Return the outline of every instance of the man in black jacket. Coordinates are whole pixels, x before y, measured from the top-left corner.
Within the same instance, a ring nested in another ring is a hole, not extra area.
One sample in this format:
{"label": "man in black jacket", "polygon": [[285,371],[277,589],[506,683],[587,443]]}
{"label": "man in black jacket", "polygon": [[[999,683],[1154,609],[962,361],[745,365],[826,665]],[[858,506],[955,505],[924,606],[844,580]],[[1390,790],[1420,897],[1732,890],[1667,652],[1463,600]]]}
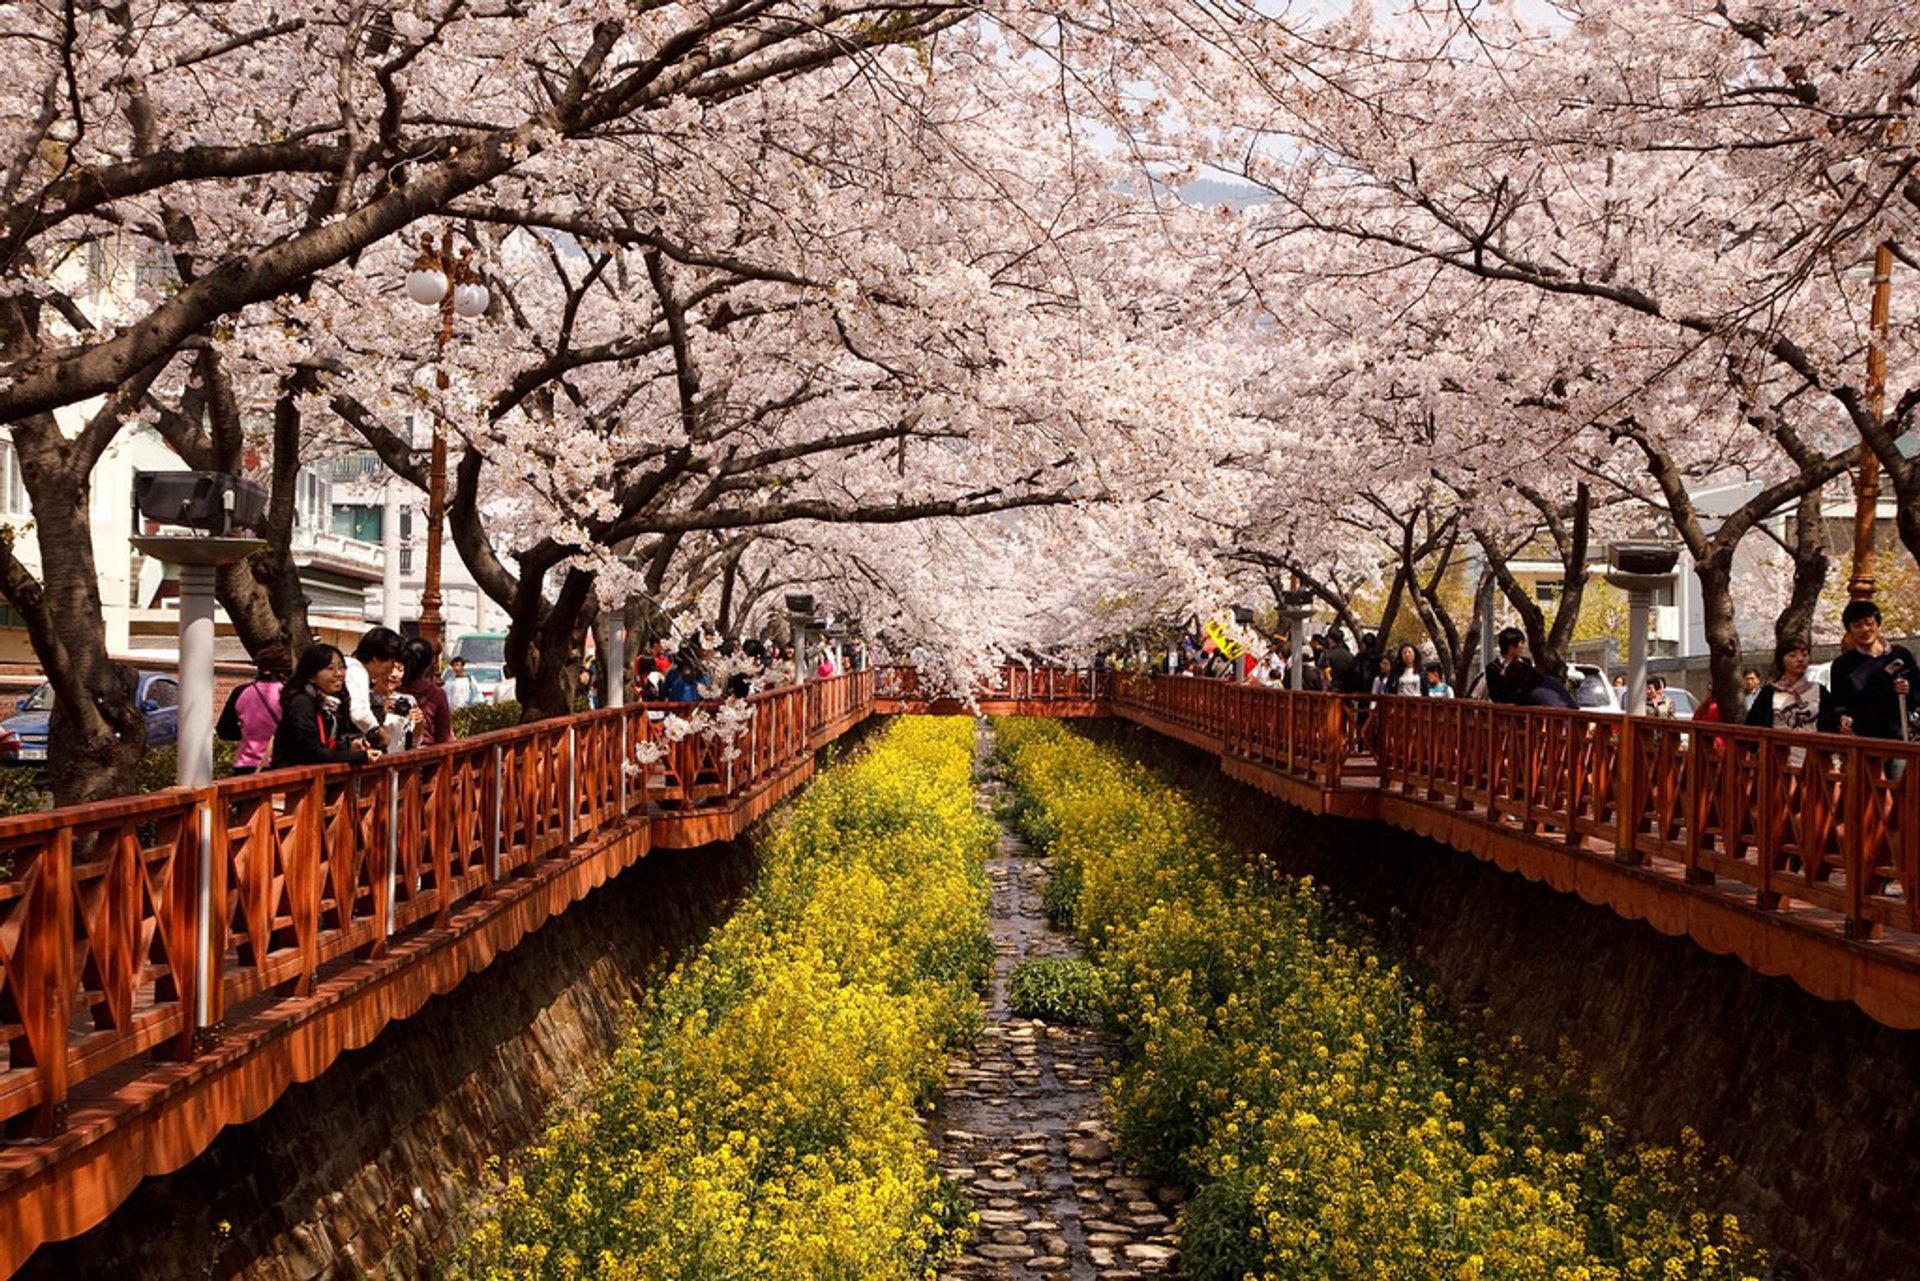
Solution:
{"label": "man in black jacket", "polygon": [[1907,739],[1908,698],[1915,669],[1915,656],[1903,646],[1888,644],[1880,634],[1881,613],[1872,601],[1855,601],[1846,606],[1842,618],[1850,648],[1832,663],[1830,681],[1842,731],[1875,738],[1901,740]]}
{"label": "man in black jacket", "polygon": [[1347,690],[1355,660],[1354,654],[1347,646],[1343,633],[1339,627],[1329,629],[1326,646],[1320,654],[1320,665],[1326,677],[1326,688],[1333,692],[1343,692]]}
{"label": "man in black jacket", "polygon": [[1526,643],[1525,633],[1520,628],[1508,626],[1497,634],[1498,657],[1484,670],[1485,697],[1493,702],[1511,704],[1519,702],[1521,691],[1511,688],[1505,674],[1508,667],[1522,658]]}

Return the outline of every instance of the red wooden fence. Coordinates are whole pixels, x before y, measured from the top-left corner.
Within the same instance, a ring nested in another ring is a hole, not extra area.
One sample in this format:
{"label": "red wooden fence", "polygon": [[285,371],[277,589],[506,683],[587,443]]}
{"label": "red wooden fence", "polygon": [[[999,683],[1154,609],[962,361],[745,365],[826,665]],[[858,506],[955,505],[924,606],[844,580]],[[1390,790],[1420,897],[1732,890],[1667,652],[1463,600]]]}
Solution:
{"label": "red wooden fence", "polygon": [[1786,974],[1820,996],[1854,1001],[1875,1018],[1899,1027],[1920,1027],[1920,744],[1585,712],[1508,707],[1468,700],[1310,694],[1184,677],[1134,675],[1114,685],[1115,711],[1218,753],[1229,772],[1326,812],[1382,819],[1456,846],[1721,952],[1732,952],[1763,973]]}
{"label": "red wooden fence", "polygon": [[374,766],[302,768],[229,779],[201,791],[183,790],[0,820],[0,1114],[13,1135],[49,1135],[59,1130],[62,1107],[75,1087],[149,1051],[183,1059],[196,1053],[196,1031],[220,1025],[230,1009],[266,997],[304,998],[326,966],[356,958],[376,959],[413,930],[446,926],[456,909],[571,853],[603,829],[627,819],[729,804],[799,765],[873,705],[873,673],[861,672],[756,695],[742,733],[730,742],[697,733],[671,741],[663,708],[612,709],[524,726],[385,758]]}

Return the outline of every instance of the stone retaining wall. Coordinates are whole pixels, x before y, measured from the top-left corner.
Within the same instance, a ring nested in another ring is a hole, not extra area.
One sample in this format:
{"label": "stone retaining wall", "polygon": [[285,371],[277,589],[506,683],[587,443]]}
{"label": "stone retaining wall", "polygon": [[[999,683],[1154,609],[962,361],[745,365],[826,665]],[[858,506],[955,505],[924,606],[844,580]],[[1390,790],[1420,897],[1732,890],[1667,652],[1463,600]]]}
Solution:
{"label": "stone retaining wall", "polygon": [[1309,874],[1399,938],[1427,979],[1456,1007],[1485,1013],[1492,1030],[1550,1054],[1564,1041],[1594,1076],[1607,1109],[1639,1137],[1671,1144],[1688,1125],[1735,1165],[1728,1204],[1781,1259],[1781,1277],[1844,1281],[1900,1281],[1920,1271],[1920,1033],[1889,1030],[1851,1006],[1815,999],[1786,979],[1761,977],[1746,966],[1450,849],[1379,824],[1313,817],[1222,776],[1214,757],[1144,731],[1101,727],[1137,757],[1170,769],[1197,794],[1214,799],[1242,848],[1266,850],[1288,871]]}
{"label": "stone retaining wall", "polygon": [[224,1132],[207,1152],[179,1172],[144,1184],[104,1225],[76,1239],[41,1248],[17,1276],[35,1281],[243,1278],[253,1281],[428,1277],[488,1176],[488,1158],[510,1153],[534,1136],[550,1102],[608,1058],[628,1020],[625,1009],[683,948],[695,943],[736,904],[751,875],[751,849],[744,843],[683,852],[656,851],[535,934],[480,975],[385,1032],[368,1048],[344,1056],[316,1081],[292,1089],[260,1120]]}

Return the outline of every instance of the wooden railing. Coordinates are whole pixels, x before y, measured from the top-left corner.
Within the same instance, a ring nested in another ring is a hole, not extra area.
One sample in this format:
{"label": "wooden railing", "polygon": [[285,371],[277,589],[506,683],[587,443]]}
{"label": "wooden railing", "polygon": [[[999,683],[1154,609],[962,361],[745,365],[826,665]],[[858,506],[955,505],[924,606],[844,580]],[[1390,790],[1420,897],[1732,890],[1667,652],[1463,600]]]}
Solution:
{"label": "wooden railing", "polygon": [[[1016,702],[1040,705],[1062,703],[1089,703],[1110,697],[1112,673],[1082,668],[1029,667],[1011,664],[1000,669],[994,679],[976,687],[971,695],[974,701]],[[943,685],[928,681],[912,666],[891,666],[878,669],[875,696],[882,700],[906,702],[960,701],[957,695]]]}
{"label": "wooden railing", "polygon": [[1920,935],[1920,744],[1587,712],[1512,707],[1471,700],[1319,695],[1187,677],[1130,675],[1115,683],[1115,706],[1197,734],[1222,753],[1319,787],[1372,789],[1495,829],[1634,866],[1672,866],[1692,885],[1712,886],[1718,878],[1750,888],[1754,910],[1771,913],[1797,903],[1836,913],[1851,938],[1872,939],[1885,927]]}
{"label": "wooden railing", "polygon": [[0,820],[0,1119],[16,1135],[51,1135],[74,1087],[150,1051],[179,1060],[193,1057],[203,1034],[243,1004],[308,996],[326,966],[380,957],[411,932],[446,925],[454,912],[574,851],[606,827],[652,814],[724,805],[794,768],[873,704],[873,673],[860,672],[755,696],[743,731],[730,741],[699,734],[670,738],[666,707],[611,709],[514,728],[432,748],[390,755],[373,766],[300,768],[229,779],[203,790],[181,790]]}
{"label": "wooden railing", "polygon": [[1883,927],[1920,932],[1914,894],[1920,887],[1920,777],[1906,778],[1920,763],[1920,744],[1647,718],[1507,707],[1454,700],[1379,699],[1377,752],[1384,787],[1398,793],[1482,812],[1487,821],[1549,836],[1571,847],[1603,851],[1630,865],[1676,863],[1696,885],[1724,878],[1753,888],[1757,909],[1771,912],[1794,900],[1838,913],[1854,938],[1874,938]]}
{"label": "wooden railing", "polygon": [[1202,734],[1218,738],[1228,754],[1268,766],[1291,777],[1329,787],[1340,787],[1350,760],[1364,753],[1367,708],[1374,700],[1334,694],[1294,692],[1193,677],[1135,674],[1119,676],[1114,685],[1115,701]]}

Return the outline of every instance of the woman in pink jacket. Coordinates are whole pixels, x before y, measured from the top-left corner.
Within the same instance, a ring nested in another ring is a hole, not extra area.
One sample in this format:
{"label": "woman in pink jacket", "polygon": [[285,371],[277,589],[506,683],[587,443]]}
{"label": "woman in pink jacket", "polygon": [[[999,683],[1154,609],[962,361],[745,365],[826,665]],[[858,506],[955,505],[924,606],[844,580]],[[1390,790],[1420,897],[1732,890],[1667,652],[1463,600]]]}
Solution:
{"label": "woman in pink jacket", "polygon": [[283,684],[291,667],[284,650],[270,648],[262,652],[256,661],[257,679],[232,691],[216,729],[220,737],[237,742],[234,774],[249,774],[265,767],[271,755],[274,739],[281,717]]}

